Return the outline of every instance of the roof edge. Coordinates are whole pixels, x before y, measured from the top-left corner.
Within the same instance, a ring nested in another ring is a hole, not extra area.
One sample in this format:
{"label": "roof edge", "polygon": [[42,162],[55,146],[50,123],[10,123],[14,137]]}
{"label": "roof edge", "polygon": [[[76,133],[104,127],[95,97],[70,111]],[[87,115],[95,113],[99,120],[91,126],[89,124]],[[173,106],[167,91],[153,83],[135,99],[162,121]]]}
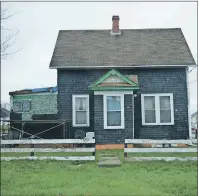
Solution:
{"label": "roof edge", "polygon": [[50,66],[49,69],[80,69],[78,68],[83,69],[87,69],[104,68],[108,69],[111,68],[167,68],[167,67],[171,68],[188,67],[194,67],[198,65],[195,64],[191,64],[187,65],[137,65],[121,66],[100,66],[102,65],[96,66],[58,66],[56,67]]}

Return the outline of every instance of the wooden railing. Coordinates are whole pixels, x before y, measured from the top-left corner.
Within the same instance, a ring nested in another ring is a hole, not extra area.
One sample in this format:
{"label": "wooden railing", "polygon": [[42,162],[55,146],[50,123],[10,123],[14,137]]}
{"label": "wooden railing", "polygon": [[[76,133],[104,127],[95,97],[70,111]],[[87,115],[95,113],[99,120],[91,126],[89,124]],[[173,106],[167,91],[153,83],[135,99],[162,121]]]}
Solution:
{"label": "wooden railing", "polygon": [[[45,160],[43,159],[62,160],[77,161],[86,160],[95,160],[95,139],[90,139],[84,138],[86,139],[33,139],[13,140],[1,140],[1,160],[7,160],[5,161],[14,160],[20,160],[24,159],[33,160]],[[79,152],[84,153],[91,152],[93,156],[63,156],[59,157],[55,156],[45,156],[47,157],[41,156],[34,156],[35,151],[36,152],[44,152],[42,153],[50,152],[54,152],[52,153],[59,152]],[[35,145],[39,145],[41,144],[49,144],[53,145],[68,144],[75,144],[75,146],[79,144],[85,144],[83,145],[91,144],[92,147],[88,147],[78,148],[77,147],[73,148],[66,148],[62,146],[58,148],[39,148],[35,147]],[[30,155],[32,156],[21,157],[17,156],[13,157],[2,157],[3,153],[18,153],[21,152],[30,152],[31,154]],[[26,145],[31,145],[31,148],[19,148],[13,147],[15,148],[11,148],[5,147],[10,145],[14,145],[18,144],[21,146]]]}
{"label": "wooden railing", "polygon": [[[152,145],[153,144],[161,144],[165,146],[167,144],[182,144],[191,145],[192,143],[197,144],[197,140],[161,140],[141,139],[125,139],[125,143],[124,154],[125,160],[129,160],[128,157],[128,153],[196,153],[197,151],[197,146],[193,147],[195,148],[189,147],[178,147],[180,148],[174,147],[157,148],[149,147],[151,148],[146,147],[138,148],[134,147],[130,148],[129,149],[128,144],[144,144],[142,145],[148,144]],[[163,160],[167,161],[178,160],[197,160],[197,157],[132,157],[129,159],[135,161],[154,160]]]}

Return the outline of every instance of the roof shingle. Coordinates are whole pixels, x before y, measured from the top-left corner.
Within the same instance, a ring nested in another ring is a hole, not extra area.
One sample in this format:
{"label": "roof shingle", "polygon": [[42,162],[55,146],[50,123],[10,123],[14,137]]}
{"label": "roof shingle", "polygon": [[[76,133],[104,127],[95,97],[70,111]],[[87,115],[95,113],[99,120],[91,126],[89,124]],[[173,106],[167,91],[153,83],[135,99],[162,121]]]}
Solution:
{"label": "roof shingle", "polygon": [[195,65],[195,62],[181,30],[180,28],[176,28],[172,29],[133,29],[129,30],[125,29],[121,30],[123,35],[115,36],[110,35],[110,30],[63,30],[59,31],[58,37],[50,64],[50,68],[70,68],[103,67],[127,67],[141,65]]}

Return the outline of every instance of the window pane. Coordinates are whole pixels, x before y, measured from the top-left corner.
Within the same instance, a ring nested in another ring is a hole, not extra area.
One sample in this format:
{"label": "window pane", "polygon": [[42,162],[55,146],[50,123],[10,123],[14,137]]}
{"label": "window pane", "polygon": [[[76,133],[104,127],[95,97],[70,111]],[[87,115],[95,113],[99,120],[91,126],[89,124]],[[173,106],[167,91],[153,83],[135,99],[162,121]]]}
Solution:
{"label": "window pane", "polygon": [[170,96],[160,96],[160,109],[165,110],[170,110]]}
{"label": "window pane", "polygon": [[110,111],[112,112],[107,112],[107,126],[121,126],[121,112],[119,111]]}
{"label": "window pane", "polygon": [[78,97],[76,98],[75,99],[75,109],[78,110],[86,111],[86,98],[84,97]]}
{"label": "window pane", "polygon": [[22,103],[22,107],[23,111],[29,111],[30,109],[30,101],[23,101]]}
{"label": "window pane", "polygon": [[171,110],[161,110],[160,113],[160,122],[163,123],[170,123],[171,121]]}
{"label": "window pane", "polygon": [[153,96],[145,96],[144,99],[144,109],[147,110],[155,110],[155,97]]}
{"label": "window pane", "polygon": [[121,97],[119,96],[107,96],[107,108],[108,112],[110,110],[121,110]]}
{"label": "window pane", "polygon": [[14,101],[13,104],[13,110],[16,111],[21,111],[22,110],[21,106],[21,102],[17,101]]}
{"label": "window pane", "polygon": [[156,121],[155,110],[145,110],[145,123],[156,123]]}
{"label": "window pane", "polygon": [[82,111],[77,111],[76,114],[76,124],[87,124],[86,112]]}

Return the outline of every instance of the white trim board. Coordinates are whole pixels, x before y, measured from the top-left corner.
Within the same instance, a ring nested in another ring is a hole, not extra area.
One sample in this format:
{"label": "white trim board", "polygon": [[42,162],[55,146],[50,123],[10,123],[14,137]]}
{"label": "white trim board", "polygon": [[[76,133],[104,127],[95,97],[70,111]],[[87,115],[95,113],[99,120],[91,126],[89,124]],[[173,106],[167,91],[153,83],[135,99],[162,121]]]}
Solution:
{"label": "white trim board", "polygon": [[190,95],[189,80],[189,70],[187,66],[186,71],[186,83],[187,87],[186,85],[187,89],[187,97],[188,101],[187,99],[188,107],[188,121],[189,135],[189,139],[192,139],[192,135],[191,122],[190,107]]}
{"label": "white trim board", "polygon": [[196,141],[196,139],[192,140],[160,140],[144,139],[125,139],[125,143],[128,144],[191,144],[191,143]]}
{"label": "white trim board", "polygon": [[1,140],[1,144],[5,145],[10,144],[76,144],[95,143],[95,139],[25,139],[21,140]]}
{"label": "white trim board", "polygon": [[107,95],[111,94],[111,96],[123,94],[133,94],[133,91],[131,90],[127,90],[129,91],[125,90],[123,91],[94,91],[94,95],[105,95],[109,94]]}
{"label": "white trim board", "polygon": [[197,161],[198,159],[198,157],[132,157],[128,158],[125,158],[126,161]]}
{"label": "white trim board", "polygon": [[170,152],[176,152],[180,153],[187,152],[197,152],[197,148],[126,148],[125,147],[124,152],[131,153],[140,153],[145,152],[143,153],[152,152],[157,152],[155,153],[161,152],[165,152],[163,153]]}
{"label": "white trim board", "polygon": [[1,148],[1,152],[4,153],[17,152],[15,153],[20,152],[95,152],[95,148]]}
{"label": "white trim board", "polygon": [[92,161],[95,160],[95,156],[76,156],[60,157],[55,157],[57,156],[52,157],[48,156],[44,157],[43,156],[39,157],[33,156],[29,156],[27,157],[1,157],[1,161],[5,161],[20,160],[51,160],[66,161],[83,161],[81,160],[86,161],[84,160],[88,161]]}

